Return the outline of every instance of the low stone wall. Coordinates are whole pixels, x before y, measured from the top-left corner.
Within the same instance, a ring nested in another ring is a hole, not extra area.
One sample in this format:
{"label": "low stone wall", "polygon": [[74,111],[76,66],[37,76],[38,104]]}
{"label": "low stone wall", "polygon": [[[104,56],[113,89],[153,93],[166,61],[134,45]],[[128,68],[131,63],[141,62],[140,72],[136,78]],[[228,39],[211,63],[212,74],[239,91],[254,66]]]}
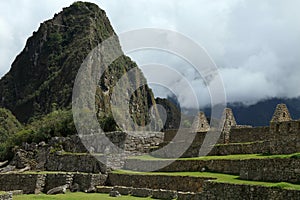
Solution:
{"label": "low stone wall", "polygon": [[224,160],[220,159],[216,160],[177,160],[173,162],[167,166],[162,168],[158,167],[166,165],[170,161],[158,160],[146,160],[130,159],[125,162],[124,169],[138,171],[149,171],[149,169],[158,169],[162,172],[188,172],[203,171],[207,171],[232,174],[238,175],[240,172],[242,160]]}
{"label": "low stone wall", "polygon": [[230,200],[234,199],[255,200],[260,200],[279,199],[277,200],[284,199],[299,199],[300,195],[300,190],[286,190],[275,187],[267,187],[252,185],[231,184],[208,181],[204,184],[203,188],[204,192],[194,195],[194,198],[189,198],[192,199],[202,200],[211,199],[219,199]]}
{"label": "low stone wall", "polygon": [[47,174],[45,180],[44,188],[43,188],[42,192],[46,193],[50,190],[56,187],[58,187],[64,185],[68,185],[72,184],[73,174],[69,173],[65,173],[67,174]]}
{"label": "low stone wall", "polygon": [[264,181],[279,182],[283,182],[300,183],[300,158],[274,158],[272,159],[256,159],[234,160],[224,160],[220,159],[214,160],[179,160],[175,161],[169,165],[161,169],[158,168],[169,161],[157,160],[141,160],[131,159],[127,161],[124,167],[129,170],[142,171],[149,171],[149,166],[153,167],[153,169],[158,169],[162,172],[172,172],[195,171],[206,171],[222,173],[240,175],[241,179],[254,180]]}
{"label": "low stone wall", "polygon": [[72,184],[78,183],[80,191],[85,191],[90,189],[96,186],[101,186],[105,185],[107,179],[107,175],[91,174],[83,174],[77,173],[73,175],[73,180]]}
{"label": "low stone wall", "polygon": [[5,192],[1,193],[3,192],[0,192],[0,200],[12,200],[12,193],[8,192],[10,193]]}
{"label": "low stone wall", "polygon": [[[91,151],[94,153],[103,153],[106,151],[107,145],[108,140],[116,146],[126,151],[131,151],[135,152],[148,153],[154,145],[156,146],[163,142],[164,137],[164,133],[160,132],[120,132],[116,131],[118,132],[113,132],[83,136],[80,137],[76,135],[66,138],[53,138],[50,144],[54,144],[59,143],[63,148],[66,152],[81,153]],[[88,149],[83,145],[88,143]]]}
{"label": "low stone wall", "polygon": [[[58,155],[54,153],[49,155],[48,155],[46,164],[45,165],[45,170],[48,171],[54,171],[73,172],[77,172],[96,173],[106,173],[107,170],[105,165],[98,160],[96,156],[91,155],[87,154],[66,154]],[[103,156],[99,155],[98,157],[100,157],[105,160]]]}
{"label": "low stone wall", "polygon": [[5,191],[22,190],[24,194],[34,194],[38,180],[38,174],[0,174],[0,191]]}
{"label": "low stone wall", "polygon": [[171,190],[182,191],[187,191],[198,192],[202,191],[203,182],[209,178],[188,177],[186,176],[173,176],[151,175],[142,175],[120,174],[110,173],[108,177],[108,183],[113,186],[122,186],[138,188],[159,189]]}
{"label": "low stone wall", "polygon": [[272,137],[272,136],[269,130],[271,128],[267,127],[258,127],[246,128],[232,127],[232,129],[230,131],[229,139],[229,143],[243,143],[259,141],[269,141]]}
{"label": "low stone wall", "polygon": [[284,182],[299,183],[300,181],[300,158],[296,158],[282,159],[276,158],[278,159],[262,159],[258,160],[254,159],[248,160],[243,161],[241,166],[240,177],[242,179],[262,181],[279,182]]}
{"label": "low stone wall", "polygon": [[151,197],[157,199],[166,199],[189,200],[200,200],[217,199],[228,200],[237,199],[254,200],[285,199],[299,199],[300,190],[282,189],[278,187],[270,187],[255,185],[234,184],[217,182],[207,180],[204,181],[202,187],[204,189],[200,192],[185,192],[173,190],[169,190],[142,188],[123,187],[117,186],[108,188],[108,187],[99,188],[96,192],[103,193],[108,193],[111,191],[117,191],[124,195],[130,195],[140,197]]}
{"label": "low stone wall", "polygon": [[203,142],[206,135],[206,132],[203,132],[191,133],[191,130],[189,129],[181,129],[180,135],[181,133],[182,137],[181,136],[180,137],[177,129],[173,129],[171,130],[166,130],[164,134],[164,139],[163,141],[164,143],[168,143],[173,140],[174,142],[174,137],[177,136],[178,140],[177,138],[176,142],[180,142],[180,140],[185,138],[185,135],[189,134],[189,135],[193,134],[195,139],[194,140],[195,143],[201,143]]}
{"label": "low stone wall", "polygon": [[300,132],[298,133],[293,133],[289,134],[277,135],[275,139],[270,142],[270,153],[273,154],[290,154],[298,152],[300,152]]}
{"label": "low stone wall", "polygon": [[[240,143],[216,144],[208,155],[210,156],[215,155],[223,155],[246,154],[290,154],[300,152],[300,134],[292,133],[280,135],[279,133],[273,133],[272,137],[265,141],[260,141]],[[156,157],[167,158],[175,158],[180,156],[185,158],[194,157],[199,157],[199,153],[202,146],[202,142],[196,140],[191,144],[185,143],[184,141],[172,143],[168,144],[171,148],[172,145],[174,147],[167,150],[160,149],[159,153],[157,152],[152,152],[151,154]],[[177,154],[178,149],[185,149],[183,148],[188,148],[183,154],[178,156]],[[163,143],[162,147],[168,143]],[[244,137],[246,134],[240,137]]]}
{"label": "low stone wall", "polygon": [[104,185],[107,179],[107,175],[99,174],[74,173],[48,173],[46,172],[41,174],[33,173],[32,174],[28,173],[24,174],[0,174],[0,190],[5,191],[22,190],[24,194],[35,194],[43,192],[45,193],[51,189],[57,187],[64,185],[71,185],[76,183],[80,186],[80,191],[88,190],[96,186]]}
{"label": "low stone wall", "polygon": [[[271,142],[269,141],[257,141],[259,142],[245,143],[239,143],[221,144],[215,145],[211,152],[208,154],[209,156],[220,155],[227,155],[246,154],[269,154],[271,151]],[[193,154],[190,156],[193,157]]]}

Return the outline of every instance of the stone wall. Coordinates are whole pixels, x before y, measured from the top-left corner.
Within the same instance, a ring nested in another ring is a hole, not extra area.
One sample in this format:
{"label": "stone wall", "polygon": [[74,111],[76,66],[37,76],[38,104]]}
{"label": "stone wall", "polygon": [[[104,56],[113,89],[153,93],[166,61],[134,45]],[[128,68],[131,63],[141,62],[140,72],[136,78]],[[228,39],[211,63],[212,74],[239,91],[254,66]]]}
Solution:
{"label": "stone wall", "polygon": [[272,137],[272,136],[269,131],[269,127],[258,127],[246,128],[232,127],[229,138],[229,143],[245,143],[259,141],[267,141],[271,139]]}
{"label": "stone wall", "polygon": [[241,167],[240,176],[243,179],[261,181],[280,182],[284,182],[299,183],[300,181],[300,160],[299,158],[295,158],[283,159],[278,158],[276,159],[263,159],[257,160],[253,159],[249,160],[245,160],[241,163]]}
{"label": "stone wall", "polygon": [[221,183],[210,181],[204,183],[203,188],[204,192],[199,194],[195,194],[191,199],[203,200],[212,199],[217,199],[230,200],[234,199],[255,200],[267,200],[272,199],[276,200],[285,199],[299,199],[300,194],[300,190],[289,190],[281,189],[277,187],[266,187],[255,185],[247,185],[235,184]]}
{"label": "stone wall", "polygon": [[[247,154],[269,154],[272,152],[276,152],[277,149],[279,153],[286,152],[286,154],[290,154],[290,152],[295,153],[295,148],[291,145],[283,148],[286,144],[286,142],[280,141],[273,142],[269,141],[261,141],[249,143],[239,143],[219,144],[215,145],[211,151],[207,156],[222,155]],[[159,153],[153,152],[150,154],[156,157],[167,158],[174,158],[175,153],[178,149],[176,148],[184,148],[187,143],[181,142],[183,143],[179,143],[169,144],[174,146],[174,148],[169,148],[167,153],[162,150],[161,149]],[[202,144],[192,143],[188,148],[181,157],[184,158],[199,157],[199,152]],[[296,142],[288,140],[292,143]],[[173,154],[172,150],[176,151]],[[288,148],[291,150],[284,150]]]}
{"label": "stone wall", "polygon": [[287,121],[289,122],[285,122],[271,123],[270,126],[270,130],[272,138],[274,138],[287,137],[292,134],[300,134],[300,121]]}
{"label": "stone wall", "polygon": [[0,191],[4,191],[23,190],[24,195],[25,194],[34,194],[35,192],[36,187],[38,178],[38,174],[0,174]]}
{"label": "stone wall", "polygon": [[42,192],[46,193],[50,189],[64,185],[71,185],[76,183],[80,186],[80,191],[84,191],[94,187],[104,185],[107,179],[107,175],[99,174],[74,173],[54,173],[46,172],[40,174],[36,173],[14,174],[0,174],[0,191],[5,191],[22,190],[24,194],[37,194]]}
{"label": "stone wall", "polygon": [[56,187],[62,186],[65,185],[70,185],[72,182],[73,178],[73,174],[69,173],[64,173],[66,174],[59,173],[61,174],[47,174],[46,179],[45,177],[45,182],[44,187],[42,191],[42,192],[46,193],[50,190]]}
{"label": "stone wall", "polygon": [[169,161],[161,160],[137,160],[133,159],[129,160],[125,163],[125,169],[131,170],[142,171],[148,171],[150,166],[157,169],[161,172],[166,172],[203,171],[215,172],[222,173],[238,175],[243,179],[252,180],[268,181],[275,182],[283,182],[300,183],[300,158],[277,158],[261,159],[257,159],[229,160],[218,159],[212,160],[178,160],[161,169],[158,168]]}
{"label": "stone wall", "polygon": [[[251,200],[288,199],[299,199],[300,190],[284,189],[279,188],[281,187],[270,187],[257,185],[235,184],[228,183],[216,182],[212,180],[204,180],[201,185],[201,189],[197,188],[193,188],[194,186],[190,184],[189,192],[178,191],[175,186],[173,190],[151,189],[152,185],[146,184],[141,184],[149,186],[146,188],[139,188],[140,183],[136,184],[135,188],[131,187],[117,186],[109,188],[107,187],[99,188],[98,192],[103,193],[108,193],[111,191],[119,191],[123,195],[130,195],[140,197],[150,197],[160,199],[166,199],[189,200],[199,200],[218,199],[227,200],[238,199]],[[172,182],[171,185],[176,185],[180,186],[182,184],[179,182]],[[129,177],[125,177],[130,181],[134,179],[133,177]],[[120,178],[124,178],[123,174]],[[145,180],[141,180],[142,183]]]}
{"label": "stone wall", "polygon": [[98,160],[97,157],[100,157],[105,160],[103,156],[99,155],[95,156],[88,154],[66,154],[58,155],[55,153],[48,155],[47,161],[45,165],[45,170],[48,171],[55,171],[72,172],[76,172],[97,173],[106,173],[107,170],[105,165]]}
{"label": "stone wall", "polygon": [[73,174],[73,184],[77,183],[79,186],[80,191],[85,191],[90,189],[96,186],[101,186],[105,185],[107,179],[107,175],[92,174],[88,174],[76,173],[77,174]]}
{"label": "stone wall", "polygon": [[272,137],[270,153],[275,154],[289,154],[297,152],[300,152],[300,121],[288,121],[286,122],[271,123],[270,126],[270,132]]}
{"label": "stone wall", "polygon": [[[235,143],[223,144],[219,144],[215,145],[211,152],[208,154],[209,156],[220,155],[227,155],[246,154],[268,154],[271,152],[270,148],[271,142],[269,141],[257,141],[259,142],[245,143]],[[193,157],[193,154],[191,154],[191,157]],[[199,148],[198,151],[199,153]]]}
{"label": "stone wall", "polygon": [[0,200],[12,200],[12,193],[8,192],[10,193],[5,192],[1,192],[0,190]]}
{"label": "stone wall", "polygon": [[215,160],[177,160],[165,167],[160,169],[159,166],[168,165],[166,164],[170,162],[169,161],[159,160],[146,160],[130,159],[128,160],[127,160],[124,166],[125,169],[137,171],[149,171],[149,167],[153,168],[154,169],[159,169],[160,172],[184,172],[207,171],[223,173],[234,174],[238,175],[240,172],[242,160],[225,160],[221,159]]}
{"label": "stone wall", "polygon": [[108,183],[113,186],[122,186],[139,188],[160,189],[170,190],[187,191],[198,192],[202,191],[202,186],[205,180],[209,179],[207,178],[190,177],[184,176],[172,176],[150,175],[140,175],[120,174],[110,173],[108,177]]}
{"label": "stone wall", "polygon": [[153,146],[156,146],[163,142],[164,137],[164,133],[160,132],[108,132],[110,133],[97,134],[84,136],[78,137],[80,136],[72,136],[68,138],[54,138],[52,143],[60,143],[65,151],[69,152],[78,153],[87,152],[87,148],[82,144],[88,144],[88,150],[94,153],[104,153],[107,149],[107,141],[103,139],[108,138],[111,143],[122,149],[126,151],[131,151],[145,153],[149,152]]}

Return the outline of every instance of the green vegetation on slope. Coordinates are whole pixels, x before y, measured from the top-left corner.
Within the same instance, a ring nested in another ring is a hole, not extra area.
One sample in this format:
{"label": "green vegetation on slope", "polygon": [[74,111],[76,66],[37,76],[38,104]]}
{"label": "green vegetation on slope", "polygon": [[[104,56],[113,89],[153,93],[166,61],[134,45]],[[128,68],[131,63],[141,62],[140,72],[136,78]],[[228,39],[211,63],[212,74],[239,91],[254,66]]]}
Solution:
{"label": "green vegetation on slope", "polygon": [[0,143],[1,143],[7,140],[8,137],[17,132],[22,128],[22,125],[20,123],[10,111],[6,109],[2,108],[0,108]]}
{"label": "green vegetation on slope", "polygon": [[49,114],[39,119],[35,119],[34,121],[22,129],[19,129],[19,131],[9,135],[5,141],[0,142],[0,160],[4,160],[9,159],[13,156],[13,148],[16,146],[20,146],[24,142],[30,143],[33,142],[38,143],[42,141],[48,141],[51,137],[62,136],[72,135],[72,134],[76,133],[75,124],[74,126],[72,112],[63,110],[55,110]]}

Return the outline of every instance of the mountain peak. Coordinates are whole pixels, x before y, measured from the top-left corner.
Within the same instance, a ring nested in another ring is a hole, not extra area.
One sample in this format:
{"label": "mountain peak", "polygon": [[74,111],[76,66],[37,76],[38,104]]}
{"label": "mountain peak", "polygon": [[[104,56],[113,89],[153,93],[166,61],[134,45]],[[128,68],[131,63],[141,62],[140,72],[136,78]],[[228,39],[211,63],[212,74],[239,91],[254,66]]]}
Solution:
{"label": "mountain peak", "polygon": [[[22,122],[27,122],[30,118],[44,115],[51,112],[54,104],[59,108],[71,108],[72,94],[73,85],[78,71],[81,65],[89,53],[102,42],[115,34],[115,33],[104,11],[95,4],[86,2],[75,2],[69,7],[65,8],[59,13],[54,15],[53,19],[48,20],[41,24],[40,28],[29,38],[23,51],[17,57],[13,63],[11,69],[0,81],[0,107],[4,107],[8,109]],[[96,102],[96,107],[100,109],[98,115],[104,115],[111,112],[109,104],[111,91],[105,91],[107,95],[103,95],[103,88],[112,88],[119,78],[127,71],[138,66],[127,57],[123,55],[114,62],[104,74],[105,80],[100,80]],[[154,98],[151,90],[146,86],[139,89],[140,91],[136,93],[131,103],[133,107],[141,110],[145,113],[136,114],[136,116],[132,118],[144,125],[148,109],[154,102]],[[144,79],[143,75],[136,78]]]}

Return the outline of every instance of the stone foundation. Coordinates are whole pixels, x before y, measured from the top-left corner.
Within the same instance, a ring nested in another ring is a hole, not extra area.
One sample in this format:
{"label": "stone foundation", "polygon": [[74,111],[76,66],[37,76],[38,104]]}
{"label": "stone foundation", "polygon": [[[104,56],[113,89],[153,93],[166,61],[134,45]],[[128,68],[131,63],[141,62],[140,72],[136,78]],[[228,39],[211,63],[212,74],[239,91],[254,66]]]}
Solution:
{"label": "stone foundation", "polygon": [[149,171],[149,166],[153,167],[154,168],[159,169],[160,172],[189,172],[206,171],[231,174],[238,175],[240,172],[242,162],[239,160],[225,160],[220,159],[214,160],[177,160],[173,162],[169,165],[161,169],[160,170],[158,166],[167,165],[163,163],[168,163],[168,161],[160,160],[145,160],[131,159],[126,161],[124,168],[127,170],[140,171]]}
{"label": "stone foundation", "polygon": [[[238,175],[243,179],[276,182],[283,182],[300,183],[300,158],[270,158],[268,159],[255,159],[233,160],[228,159],[204,160],[177,160],[165,167],[158,170],[161,172],[183,172],[187,171],[189,172],[204,171]],[[165,162],[169,162],[162,160],[139,160],[133,159],[127,161],[125,165],[125,169],[137,171],[148,171],[150,166],[154,167],[157,166],[161,166]]]}
{"label": "stone foundation", "polygon": [[159,189],[169,190],[182,191],[187,191],[198,192],[202,191],[202,188],[204,181],[210,179],[208,178],[203,178],[183,176],[173,176],[151,175],[140,175],[120,174],[110,173],[108,177],[108,183],[113,186],[122,186],[138,188]]}
{"label": "stone foundation", "polygon": [[195,195],[196,198],[190,198],[200,200],[215,199],[230,200],[234,199],[257,200],[267,200],[272,199],[276,200],[285,199],[299,199],[300,195],[300,190],[288,190],[282,189],[275,187],[268,187],[252,185],[230,184],[226,183],[210,182],[205,182],[203,190],[205,192]]}
{"label": "stone foundation", "polygon": [[12,200],[12,193],[8,192],[0,192],[0,200]]}
{"label": "stone foundation", "polygon": [[282,182],[299,183],[300,181],[300,158],[291,158],[289,159],[273,159],[249,160],[245,160],[242,162],[240,174],[240,178],[242,179],[259,181]]}
{"label": "stone foundation", "polygon": [[130,195],[141,197],[151,197],[155,199],[162,199],[169,200],[173,199],[182,200],[198,200],[219,199],[226,200],[239,199],[252,200],[287,199],[299,199],[300,194],[300,190],[282,189],[278,187],[268,187],[256,185],[233,184],[216,182],[212,181],[204,181],[202,192],[186,192],[167,190],[160,190],[145,188],[141,188],[121,187],[117,186],[112,188],[109,190],[102,190],[98,193],[108,193],[112,190],[121,192],[118,189],[122,188],[122,190],[133,191],[133,194],[132,192],[124,194],[125,195],[132,194]]}
{"label": "stone foundation", "polygon": [[75,172],[96,173],[106,173],[107,170],[105,165],[98,160],[102,159],[100,160],[107,160],[103,157],[105,156],[98,155],[100,156],[95,156],[88,154],[66,154],[58,155],[54,153],[55,154],[52,154],[48,155],[47,161],[45,165],[45,170],[48,171],[56,171],[71,172]]}
{"label": "stone foundation", "polygon": [[47,193],[50,189],[64,185],[69,185],[77,183],[80,187],[80,191],[88,190],[94,187],[104,185],[107,179],[107,175],[99,174],[74,173],[54,173],[46,172],[42,174],[32,173],[33,174],[28,173],[22,174],[0,174],[0,190],[5,191],[22,190],[24,194],[35,194],[43,192],[43,193]]}

